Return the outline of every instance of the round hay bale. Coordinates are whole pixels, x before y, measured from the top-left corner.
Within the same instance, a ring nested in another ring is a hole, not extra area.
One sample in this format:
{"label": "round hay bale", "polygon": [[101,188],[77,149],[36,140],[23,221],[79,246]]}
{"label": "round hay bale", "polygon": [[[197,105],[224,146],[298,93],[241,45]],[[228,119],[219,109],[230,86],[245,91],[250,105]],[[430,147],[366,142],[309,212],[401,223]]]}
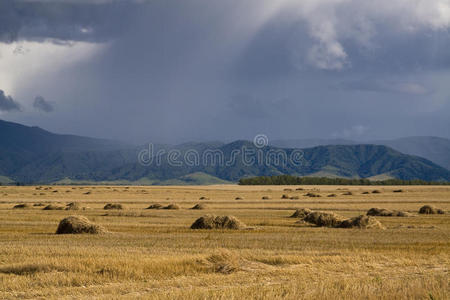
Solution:
{"label": "round hay bale", "polygon": [[341,222],[337,227],[342,228],[351,228],[370,229],[384,229],[384,228],[380,222],[375,218],[371,216],[364,215],[360,215],[360,216],[348,219]]}
{"label": "round hay bale", "polygon": [[201,210],[206,209],[206,205],[202,204],[196,204],[196,205],[191,208],[191,209],[196,210]]}
{"label": "round hay bale", "polygon": [[21,209],[30,208],[30,205],[26,203],[20,203],[22,204],[18,204],[14,206],[13,205],[13,209]]}
{"label": "round hay bale", "polygon": [[243,200],[243,198],[241,197],[236,197],[235,200]]}
{"label": "round hay bale", "polygon": [[109,203],[104,206],[105,211],[106,210],[111,210],[113,209],[122,210],[123,208],[122,204],[118,203]]}
{"label": "round hay bale", "polygon": [[146,208],[147,209],[162,209],[163,206],[161,204],[157,203],[153,204]]}
{"label": "round hay bale", "polygon": [[305,216],[304,221],[310,223],[314,224],[320,227],[337,227],[344,219],[343,217],[334,213],[330,212],[331,213],[323,212],[312,212]]}
{"label": "round hay bale", "polygon": [[51,204],[50,204],[46,206],[42,209],[45,210],[64,210],[64,207]]}
{"label": "round hay bale", "polygon": [[307,217],[305,216],[309,214],[313,211],[307,208],[300,208],[302,209],[298,209],[289,217],[294,218],[302,218]]}
{"label": "round hay bale", "polygon": [[337,197],[337,195],[335,194],[330,194],[326,197]]}
{"label": "round hay bale", "polygon": [[363,191],[365,192],[362,192],[362,194],[371,194],[367,191]]}
{"label": "round hay bale", "polygon": [[379,194],[382,192],[378,190],[373,190],[372,193],[375,194]]}
{"label": "round hay bale", "polygon": [[289,199],[290,198],[289,195],[283,194],[281,197],[281,199]]}
{"label": "round hay bale", "polygon": [[75,202],[72,202],[68,204],[67,205],[65,209],[68,210],[80,210],[81,208],[79,204]]}
{"label": "round hay bale", "polygon": [[180,206],[176,204],[170,204],[168,205],[162,209],[172,210],[176,210],[180,209]]}
{"label": "round hay bale", "polygon": [[422,206],[419,210],[419,214],[437,214],[437,208],[434,207],[430,205],[426,205]]}
{"label": "round hay bale", "polygon": [[82,216],[70,216],[60,221],[57,229],[56,234],[81,234],[85,233],[90,234],[98,234],[107,232],[105,228],[99,225],[94,224],[89,221],[86,217]]}
{"label": "round hay bale", "polygon": [[200,200],[211,200],[207,197],[203,196],[198,199]]}
{"label": "round hay bale", "polygon": [[352,195],[354,194],[350,191],[343,193],[343,195]]}
{"label": "round hay bale", "polygon": [[400,193],[404,191],[401,189],[397,189],[399,190],[393,190],[394,193]]}
{"label": "round hay bale", "polygon": [[235,230],[242,229],[246,228],[246,225],[239,220],[233,216],[222,216],[210,215],[206,215],[199,218],[191,225],[191,229],[231,229]]}
{"label": "round hay bale", "polygon": [[271,198],[268,196],[264,196],[263,195],[262,200],[268,200]]}

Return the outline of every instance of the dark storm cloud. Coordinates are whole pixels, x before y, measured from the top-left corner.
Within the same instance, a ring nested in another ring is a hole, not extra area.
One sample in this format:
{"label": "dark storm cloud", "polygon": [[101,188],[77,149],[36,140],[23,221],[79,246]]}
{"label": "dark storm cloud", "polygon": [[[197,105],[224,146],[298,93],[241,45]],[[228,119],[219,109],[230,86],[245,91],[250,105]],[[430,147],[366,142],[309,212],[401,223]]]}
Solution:
{"label": "dark storm cloud", "polygon": [[33,122],[58,131],[126,139],[140,142],[151,140],[176,142],[199,139],[235,139],[265,133],[271,138],[331,137],[336,136],[365,136],[369,139],[421,134],[448,135],[450,60],[450,18],[444,2],[437,0],[417,0],[412,4],[402,0],[356,1],[317,0],[313,1],[232,0],[226,1],[195,0],[189,1],[56,1],[38,1],[27,7],[21,1],[0,2],[4,9],[0,9],[0,34],[3,40],[42,40],[48,38],[69,41],[109,42],[107,47],[88,60],[64,69],[52,78],[38,77],[20,86],[31,94],[20,97],[30,99],[37,89],[51,99],[61,99],[51,119],[34,117]]}
{"label": "dark storm cloud", "polygon": [[15,101],[12,97],[5,94],[3,90],[0,90],[0,111],[19,111],[22,109],[21,108],[20,104]]}
{"label": "dark storm cloud", "polygon": [[133,1],[51,1],[4,0],[0,0],[0,41],[7,42],[12,42],[18,40],[32,40],[55,39],[55,41],[88,41],[99,42],[107,40],[116,36],[122,32],[126,27],[127,23],[138,13],[138,4]]}
{"label": "dark storm cloud", "polygon": [[36,96],[33,103],[33,107],[38,110],[48,113],[54,111],[54,108],[52,104],[46,100],[41,96]]}

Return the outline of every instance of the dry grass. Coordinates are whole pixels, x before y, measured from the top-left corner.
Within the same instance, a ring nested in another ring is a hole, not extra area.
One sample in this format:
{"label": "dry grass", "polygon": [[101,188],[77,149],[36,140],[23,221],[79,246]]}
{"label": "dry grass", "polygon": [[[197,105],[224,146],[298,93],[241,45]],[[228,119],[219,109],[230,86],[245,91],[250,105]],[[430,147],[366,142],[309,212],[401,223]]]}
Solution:
{"label": "dry grass", "polygon": [[[356,186],[347,187],[327,186],[254,186],[128,187],[55,187],[43,186],[36,191],[35,187],[12,187],[2,186],[0,192],[0,299],[80,299],[136,299],[247,299],[447,299],[449,294],[450,250],[450,214],[416,215],[412,218],[378,218],[386,229],[340,229],[297,224],[295,219],[288,218],[298,207],[307,207],[314,211],[335,212],[347,220],[365,214],[371,207],[382,207],[387,210],[418,212],[423,205],[432,205],[446,211],[450,211],[450,188],[443,186],[378,187],[380,194],[361,194],[371,188]],[[92,223],[102,225],[115,234],[54,235],[60,220],[67,217],[68,210],[10,209],[18,203],[34,204],[39,202],[64,207],[64,203],[76,202],[82,207],[90,207],[82,212]],[[166,206],[172,203],[188,208],[196,204],[201,196],[207,196],[208,213],[219,215],[232,215],[256,230],[190,230],[191,223],[204,213],[196,210],[144,210],[152,202]],[[286,188],[324,195],[320,198],[280,199]],[[123,203],[127,210],[105,212],[102,207],[107,203]],[[332,193],[340,195],[348,189],[354,196],[324,197]],[[237,195],[244,200],[234,201]],[[403,192],[392,192],[401,188]],[[264,195],[270,199],[261,200]]]}

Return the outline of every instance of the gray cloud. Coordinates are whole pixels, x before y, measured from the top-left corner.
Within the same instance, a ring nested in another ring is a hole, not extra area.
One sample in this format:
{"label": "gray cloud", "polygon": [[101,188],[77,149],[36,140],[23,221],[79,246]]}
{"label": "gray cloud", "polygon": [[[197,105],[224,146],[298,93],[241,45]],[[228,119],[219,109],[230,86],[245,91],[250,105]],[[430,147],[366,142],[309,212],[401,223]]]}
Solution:
{"label": "gray cloud", "polygon": [[125,30],[127,25],[138,12],[139,3],[132,1],[73,1],[55,0],[51,1],[41,0],[2,0],[0,3],[0,41],[7,42],[12,42],[18,40],[37,40],[54,39],[55,42],[68,41],[84,41],[99,42],[106,41],[117,36]]}
{"label": "gray cloud", "polygon": [[450,104],[450,43],[448,2],[438,0],[417,0],[412,2],[403,0],[357,1],[313,0],[297,1],[285,0],[212,1],[208,0],[131,2],[125,1],[36,1],[27,3],[9,0],[0,2],[0,41],[21,40],[43,41],[47,39],[58,40],[63,44],[70,41],[108,42],[107,47],[87,60],[61,70],[50,76],[36,76],[26,82],[21,82],[15,95],[21,99],[33,99],[36,89],[51,99],[58,99],[58,108],[49,119],[37,114],[16,114],[16,120],[43,126],[56,131],[115,138],[124,138],[134,141],[183,141],[197,139],[235,139],[265,132],[271,139],[360,135],[372,139],[411,135],[449,135]]}
{"label": "gray cloud", "polygon": [[54,108],[53,104],[44,99],[42,96],[36,96],[33,103],[33,107],[38,110],[48,113],[54,111]]}
{"label": "gray cloud", "polygon": [[21,108],[20,104],[15,101],[12,97],[5,94],[3,90],[0,90],[0,111],[19,111],[22,109]]}

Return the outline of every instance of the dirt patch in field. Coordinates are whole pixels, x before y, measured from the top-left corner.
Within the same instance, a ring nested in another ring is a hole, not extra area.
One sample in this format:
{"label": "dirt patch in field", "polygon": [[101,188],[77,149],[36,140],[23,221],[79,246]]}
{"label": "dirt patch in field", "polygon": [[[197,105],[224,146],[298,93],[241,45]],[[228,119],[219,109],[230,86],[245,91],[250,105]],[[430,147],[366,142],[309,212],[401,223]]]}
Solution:
{"label": "dirt patch in field", "polygon": [[210,215],[206,215],[199,218],[191,225],[191,229],[234,229],[234,230],[247,228],[247,226],[234,216],[222,216]]}
{"label": "dirt patch in field", "polygon": [[444,212],[443,210],[430,205],[423,205],[419,210],[419,214],[445,214],[445,210]]}

